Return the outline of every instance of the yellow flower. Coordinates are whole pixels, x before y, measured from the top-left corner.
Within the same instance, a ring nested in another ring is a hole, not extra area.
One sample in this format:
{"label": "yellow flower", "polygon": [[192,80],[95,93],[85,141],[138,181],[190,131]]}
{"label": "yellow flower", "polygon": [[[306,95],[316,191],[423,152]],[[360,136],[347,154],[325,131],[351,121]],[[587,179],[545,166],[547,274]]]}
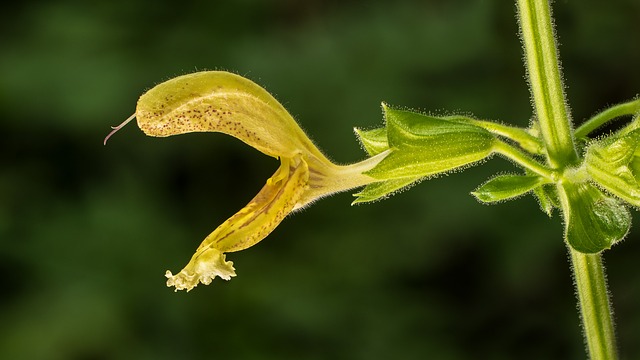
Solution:
{"label": "yellow flower", "polygon": [[206,237],[187,265],[176,275],[166,271],[167,286],[175,286],[176,290],[190,290],[199,283],[208,284],[217,276],[227,280],[236,275],[232,262],[225,259],[225,253],[246,249],[266,237],[290,213],[321,197],[371,183],[377,181],[362,173],[373,168],[387,153],[350,165],[336,165],[326,158],[305,134],[288,112],[266,91],[254,83],[242,77],[227,72],[209,71],[181,76],[160,84],[140,97],[135,115],[113,130],[114,132],[136,117],[139,128],[148,136],[163,137],[191,132],[221,132],[235,137],[265,154],[280,159],[281,165],[256,196],[242,209],[222,224]]}

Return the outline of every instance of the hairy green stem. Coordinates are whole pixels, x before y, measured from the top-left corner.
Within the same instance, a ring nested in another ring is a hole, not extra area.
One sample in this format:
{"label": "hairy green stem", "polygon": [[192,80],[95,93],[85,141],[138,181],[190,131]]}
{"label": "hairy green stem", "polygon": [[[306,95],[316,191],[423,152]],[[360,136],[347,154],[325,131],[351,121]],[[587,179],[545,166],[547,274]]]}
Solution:
{"label": "hairy green stem", "polygon": [[635,100],[634,100],[611,107],[597,114],[588,120],[575,131],[575,137],[579,139],[586,138],[588,134],[610,121],[618,117],[628,115],[633,115],[640,112],[640,98]]}
{"label": "hairy green stem", "polygon": [[575,164],[578,159],[573,140],[571,126],[568,114],[558,60],[553,28],[551,22],[550,6],[548,0],[518,0],[518,5],[520,25],[524,46],[530,87],[542,137],[546,147],[548,160],[552,167],[559,168]]}
{"label": "hairy green stem", "polygon": [[[577,155],[564,93],[551,17],[549,0],[518,0],[518,12],[530,86],[534,105],[542,136],[547,152],[547,161],[552,168],[562,171],[567,167],[577,165],[579,159]],[[609,304],[604,272],[600,254],[592,255],[582,254],[570,248],[572,263],[585,337],[591,359],[596,360],[612,360],[617,359],[611,312]],[[566,220],[569,215],[570,209],[563,203],[563,212]]]}
{"label": "hairy green stem", "polygon": [[502,141],[498,141],[494,147],[495,152],[504,156],[531,171],[546,178],[551,182],[557,181],[557,175],[555,171],[541,164],[523,152]]}
{"label": "hairy green stem", "polygon": [[584,254],[570,248],[571,260],[574,272],[574,279],[580,304],[580,309],[583,322],[583,329],[591,359],[605,359],[609,360],[617,358],[614,328],[611,313],[604,268],[600,254]]}

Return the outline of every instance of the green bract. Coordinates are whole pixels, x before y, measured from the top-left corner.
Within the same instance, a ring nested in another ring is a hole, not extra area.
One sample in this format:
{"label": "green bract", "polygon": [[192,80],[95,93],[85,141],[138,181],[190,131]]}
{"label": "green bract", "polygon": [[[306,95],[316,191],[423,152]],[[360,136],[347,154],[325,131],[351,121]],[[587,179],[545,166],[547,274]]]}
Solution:
{"label": "green bract", "polygon": [[560,186],[560,196],[564,203],[565,215],[565,238],[569,245],[576,250],[585,253],[597,253],[608,248],[625,237],[631,225],[631,216],[626,207],[617,199],[604,193],[593,185],[585,182],[576,184],[572,183],[565,183]]}
{"label": "green bract", "polygon": [[533,194],[539,202],[540,208],[544,213],[551,217],[553,209],[560,206],[559,201],[557,197],[557,192],[555,186],[549,185],[543,185],[537,187],[533,189]]}
{"label": "green bract", "polygon": [[500,175],[489,180],[472,193],[476,198],[482,202],[489,203],[512,199],[522,195],[534,189],[547,182],[544,178],[537,176],[507,175]]}

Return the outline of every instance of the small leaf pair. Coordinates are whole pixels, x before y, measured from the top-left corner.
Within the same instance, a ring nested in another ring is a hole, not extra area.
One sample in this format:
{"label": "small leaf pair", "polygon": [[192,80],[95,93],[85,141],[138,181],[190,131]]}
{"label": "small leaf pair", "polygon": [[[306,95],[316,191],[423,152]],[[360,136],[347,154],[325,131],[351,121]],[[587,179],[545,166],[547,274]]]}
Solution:
{"label": "small leaf pair", "polygon": [[542,210],[549,215],[554,207],[560,207],[564,208],[565,228],[565,239],[572,248],[583,253],[596,253],[609,248],[614,244],[624,238],[629,230],[631,222],[630,213],[621,201],[605,193],[589,182],[562,182],[558,188],[554,185],[547,185],[549,181],[539,176],[501,175],[490,180],[481,186],[472,194],[480,200],[489,203],[512,199],[531,191],[538,199]]}
{"label": "small leaf pair", "polygon": [[[598,141],[593,141],[587,148],[583,167],[574,171],[583,174],[576,177],[586,177],[584,182],[565,182],[559,188],[559,195],[569,213],[565,214],[566,222],[566,240],[573,248],[584,253],[596,253],[609,248],[624,238],[630,229],[631,217],[627,205],[640,206],[640,188],[637,177],[640,161],[640,129],[633,123],[617,133]],[[614,196],[604,193],[603,189]]]}

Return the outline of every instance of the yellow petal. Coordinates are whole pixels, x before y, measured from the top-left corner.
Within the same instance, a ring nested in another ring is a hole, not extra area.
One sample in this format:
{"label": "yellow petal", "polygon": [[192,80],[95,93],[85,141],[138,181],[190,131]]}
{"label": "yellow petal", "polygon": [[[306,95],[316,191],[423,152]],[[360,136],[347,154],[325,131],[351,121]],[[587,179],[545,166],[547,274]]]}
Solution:
{"label": "yellow petal", "polygon": [[231,262],[226,262],[224,253],[242,250],[255,244],[263,239],[292,211],[307,188],[309,179],[309,170],[306,162],[301,155],[297,155],[293,158],[281,158],[281,165],[272,178],[270,178],[260,192],[244,208],[227,220],[209,235],[198,248],[189,263],[181,272],[174,276],[167,271],[167,286],[175,286],[177,290],[190,290],[200,282],[208,285],[216,275],[228,281],[235,273]]}
{"label": "yellow petal", "polygon": [[200,283],[207,285],[217,276],[229,281],[231,277],[236,276],[233,266],[233,262],[225,260],[225,254],[214,248],[210,248],[199,252],[194,255],[188,265],[175,276],[168,270],[165,275],[168,278],[167,283],[167,287],[175,286],[175,290],[185,290],[189,291]]}
{"label": "yellow petal", "polygon": [[327,160],[310,140],[283,106],[264,89],[247,79],[231,73],[218,71],[205,71],[177,77],[156,86],[140,97],[135,115],[140,129],[149,136],[163,137],[191,132],[221,132],[235,137],[266,154],[278,158],[284,157],[291,158],[301,151],[320,159]]}

